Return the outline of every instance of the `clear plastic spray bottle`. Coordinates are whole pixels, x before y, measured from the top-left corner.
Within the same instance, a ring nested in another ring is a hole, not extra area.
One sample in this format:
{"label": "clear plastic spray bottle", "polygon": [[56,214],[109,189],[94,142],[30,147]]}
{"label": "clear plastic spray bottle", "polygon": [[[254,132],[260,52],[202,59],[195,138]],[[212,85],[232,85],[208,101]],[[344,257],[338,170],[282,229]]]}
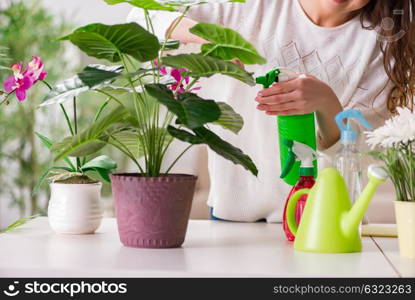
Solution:
{"label": "clear plastic spray bottle", "polygon": [[372,129],[372,127],[360,112],[356,110],[346,110],[336,115],[336,121],[341,133],[341,147],[334,157],[334,165],[343,177],[349,192],[349,195],[352,203],[354,203],[361,193],[363,184],[361,154],[357,141],[358,139],[358,134],[352,127],[351,119],[354,119],[368,129]]}

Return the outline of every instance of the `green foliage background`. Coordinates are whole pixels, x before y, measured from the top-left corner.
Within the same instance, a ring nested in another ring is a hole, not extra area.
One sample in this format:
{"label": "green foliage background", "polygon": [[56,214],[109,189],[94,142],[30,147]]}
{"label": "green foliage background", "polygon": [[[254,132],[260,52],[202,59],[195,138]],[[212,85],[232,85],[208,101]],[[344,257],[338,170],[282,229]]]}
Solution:
{"label": "green foliage background", "polygon": [[[45,207],[40,206],[40,198],[45,196],[44,190],[32,197],[31,192],[41,171],[48,162],[47,152],[41,149],[34,132],[40,127],[40,120],[44,120],[50,112],[36,109],[47,89],[44,85],[38,84],[30,90],[27,101],[19,103],[15,98],[11,98],[11,105],[0,107],[0,182],[2,199],[11,199],[10,205],[19,207],[20,214],[44,212]],[[40,6],[38,1],[24,0],[26,1],[9,1],[5,8],[0,9],[0,45],[7,48],[6,53],[9,59],[8,65],[14,62],[30,60],[32,55],[41,56],[45,63],[48,73],[47,81],[52,81],[56,80],[63,75],[67,67],[62,58],[64,51],[63,45],[56,41],[56,37],[60,36],[73,27],[63,21],[57,21]],[[0,71],[0,79],[2,83],[6,77],[10,76],[10,72],[4,70]]]}

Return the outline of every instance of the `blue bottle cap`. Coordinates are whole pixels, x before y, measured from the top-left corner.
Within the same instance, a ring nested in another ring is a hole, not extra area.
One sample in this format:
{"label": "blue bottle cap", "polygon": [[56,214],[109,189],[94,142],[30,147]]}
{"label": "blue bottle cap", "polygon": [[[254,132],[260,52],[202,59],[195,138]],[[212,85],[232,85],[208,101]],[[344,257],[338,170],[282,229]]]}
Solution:
{"label": "blue bottle cap", "polygon": [[[365,127],[368,129],[372,129],[373,128],[360,111],[352,109],[348,109],[350,110],[345,110],[336,115],[335,120],[340,130],[341,134],[341,144],[349,144],[356,143],[357,137],[357,132],[352,128],[351,124],[350,119],[354,119],[361,123]],[[345,124],[344,119],[347,123]]]}

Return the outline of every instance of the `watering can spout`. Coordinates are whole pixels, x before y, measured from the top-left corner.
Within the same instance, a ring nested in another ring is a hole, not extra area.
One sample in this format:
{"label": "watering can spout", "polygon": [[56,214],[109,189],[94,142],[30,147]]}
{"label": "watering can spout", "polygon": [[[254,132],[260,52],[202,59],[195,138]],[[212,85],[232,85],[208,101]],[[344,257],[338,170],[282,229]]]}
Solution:
{"label": "watering can spout", "polygon": [[344,214],[341,221],[341,226],[343,231],[346,236],[351,236],[357,230],[361,222],[368,207],[372,197],[380,183],[384,182],[388,176],[385,170],[381,166],[375,165],[371,165],[368,170],[368,175],[369,181],[367,185],[360,196],[349,211]]}

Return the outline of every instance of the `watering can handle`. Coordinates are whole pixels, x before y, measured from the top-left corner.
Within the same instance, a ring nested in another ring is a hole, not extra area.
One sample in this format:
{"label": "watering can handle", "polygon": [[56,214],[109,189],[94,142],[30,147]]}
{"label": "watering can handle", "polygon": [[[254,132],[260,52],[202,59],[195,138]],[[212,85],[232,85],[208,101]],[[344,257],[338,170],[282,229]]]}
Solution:
{"label": "watering can handle", "polygon": [[297,232],[298,226],[296,223],[295,214],[296,206],[300,197],[310,192],[310,189],[301,189],[294,193],[290,198],[288,202],[286,214],[288,227],[292,234],[295,236]]}

